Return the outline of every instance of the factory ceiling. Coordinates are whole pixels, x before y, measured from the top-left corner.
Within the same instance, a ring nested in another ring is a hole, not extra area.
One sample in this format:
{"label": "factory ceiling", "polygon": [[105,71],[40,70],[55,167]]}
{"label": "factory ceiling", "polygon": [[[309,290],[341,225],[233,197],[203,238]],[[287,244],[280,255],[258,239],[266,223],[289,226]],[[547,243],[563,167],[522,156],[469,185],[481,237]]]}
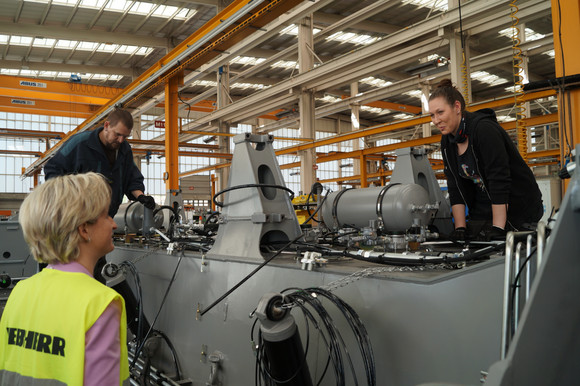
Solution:
{"label": "factory ceiling", "polygon": [[[504,1],[472,0],[448,8],[445,0],[397,0],[385,1],[319,0],[302,2],[245,40],[218,55],[202,67],[186,71],[184,85],[180,87],[181,115],[185,116],[185,105],[208,104],[209,117],[189,127],[193,130],[210,125],[212,120],[221,119],[236,123],[266,114],[276,114],[276,118],[296,118],[297,98],[279,96],[297,86],[315,90],[317,116],[348,115],[348,103],[341,104],[341,99],[350,96],[352,82],[358,82],[361,121],[367,126],[407,119],[421,113],[421,87],[449,76],[452,58],[449,41],[454,40],[463,46],[469,61],[469,79],[473,103],[513,95],[513,23],[520,27],[519,46],[527,62],[529,81],[555,78],[550,2],[543,0],[517,1],[517,12]],[[219,0],[180,1],[70,0],[0,0],[0,74],[118,88],[124,88],[212,18],[223,8]],[[307,15],[312,15],[314,38],[314,66],[310,76],[298,73],[298,25]],[[231,78],[228,99],[237,106],[235,113],[215,111],[217,73],[228,63]],[[149,103],[139,102],[140,113],[164,114],[157,106],[164,101],[162,92]],[[555,113],[556,101],[548,99],[534,104],[531,109]],[[499,115],[514,116],[509,106]],[[262,99],[261,109],[249,109]],[[281,125],[274,123],[269,128],[274,129]]]}

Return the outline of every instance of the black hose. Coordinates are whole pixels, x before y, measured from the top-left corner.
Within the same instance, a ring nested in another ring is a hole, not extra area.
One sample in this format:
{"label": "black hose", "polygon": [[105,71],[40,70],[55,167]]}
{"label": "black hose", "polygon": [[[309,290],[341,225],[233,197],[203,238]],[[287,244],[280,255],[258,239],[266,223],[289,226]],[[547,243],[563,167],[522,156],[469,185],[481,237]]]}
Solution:
{"label": "black hose", "polygon": [[213,201],[216,206],[223,207],[225,203],[216,201],[217,197],[227,192],[240,189],[247,188],[273,188],[277,189],[284,190],[290,193],[290,202],[294,197],[294,192],[290,189],[286,187],[281,185],[269,184],[245,184],[243,185],[239,185],[227,188],[215,194],[213,198]]}

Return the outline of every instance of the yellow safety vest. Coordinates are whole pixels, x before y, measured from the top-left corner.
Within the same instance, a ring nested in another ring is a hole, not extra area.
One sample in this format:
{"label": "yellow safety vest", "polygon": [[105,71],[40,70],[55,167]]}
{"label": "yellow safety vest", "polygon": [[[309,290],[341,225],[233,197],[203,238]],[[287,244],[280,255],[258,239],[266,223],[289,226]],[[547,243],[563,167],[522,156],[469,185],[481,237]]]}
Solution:
{"label": "yellow safety vest", "polygon": [[121,385],[127,382],[129,375],[126,338],[126,321],[124,300],[117,292],[83,273],[65,272],[54,269],[45,269],[39,273],[17,284],[9,297],[0,321],[0,385],[7,385],[17,381],[24,385],[64,385],[74,386],[83,384],[85,353],[85,335],[112,301],[117,300],[121,302],[122,312],[120,327],[120,374]]}

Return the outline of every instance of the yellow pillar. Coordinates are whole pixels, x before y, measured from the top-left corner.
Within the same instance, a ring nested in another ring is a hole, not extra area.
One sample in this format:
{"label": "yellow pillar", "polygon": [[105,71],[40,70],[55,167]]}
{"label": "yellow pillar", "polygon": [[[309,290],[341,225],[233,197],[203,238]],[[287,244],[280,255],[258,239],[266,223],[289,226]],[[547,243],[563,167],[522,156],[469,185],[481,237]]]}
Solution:
{"label": "yellow pillar", "polygon": [[179,182],[178,143],[178,134],[179,130],[178,123],[178,87],[183,78],[181,72],[179,75],[171,77],[165,85],[165,143],[166,173],[165,177],[166,185],[166,190],[175,196],[179,191]]}
{"label": "yellow pillar", "polygon": [[367,166],[366,157],[363,153],[360,156],[360,188],[364,188],[368,187],[368,181]]}
{"label": "yellow pillar", "polygon": [[[556,75],[558,78],[571,76],[580,74],[580,53],[577,42],[580,35],[580,3],[576,1],[565,1],[551,0]],[[565,86],[563,90],[559,90],[558,96],[560,137],[560,158],[564,163],[564,158],[568,153],[580,140],[580,89],[566,90]]]}

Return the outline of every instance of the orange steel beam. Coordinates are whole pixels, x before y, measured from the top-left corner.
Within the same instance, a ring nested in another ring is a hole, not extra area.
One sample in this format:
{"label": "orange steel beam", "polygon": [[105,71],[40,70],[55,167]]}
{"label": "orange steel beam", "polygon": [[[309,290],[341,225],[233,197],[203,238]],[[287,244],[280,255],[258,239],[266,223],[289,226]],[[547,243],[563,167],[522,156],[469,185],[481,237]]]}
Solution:
{"label": "orange steel beam", "polygon": [[23,90],[7,89],[9,88],[0,87],[0,96],[4,96],[12,98],[23,98],[35,100],[40,100],[57,101],[69,103],[80,104],[97,105],[99,106],[104,104],[110,99],[96,97],[71,95],[43,92]]}
{"label": "orange steel beam", "polygon": [[74,112],[89,115],[93,114],[99,107],[94,105],[80,104],[65,102],[42,100],[37,100],[13,97],[0,96],[0,110],[4,107],[16,108],[21,109],[23,113],[28,113],[29,109],[52,111],[59,111],[65,113],[64,115]]}
{"label": "orange steel beam", "polygon": [[[491,101],[479,103],[471,104],[465,108],[469,111],[473,111],[485,108],[494,108],[511,105],[515,104],[515,96],[510,96]],[[523,95],[522,98],[523,101],[529,101],[537,99],[544,98],[551,96],[556,96],[556,92],[553,90],[544,90],[542,91],[530,92]]]}
{"label": "orange steel beam", "polygon": [[[379,108],[399,111],[406,112],[412,114],[422,114],[422,108],[415,106],[402,104],[379,100],[379,101],[368,102],[364,104],[366,106]],[[342,95],[341,98],[344,99],[351,97],[347,95]]]}
{"label": "orange steel beam", "polygon": [[123,90],[119,88],[84,84],[60,81],[42,80],[17,76],[0,75],[0,83],[3,88],[18,90],[24,90],[45,93],[49,93],[69,95],[95,97],[100,98],[104,98],[108,100],[118,95]]}
{"label": "orange steel beam", "polygon": [[[227,153],[202,152],[186,151],[179,151],[178,154],[179,156],[198,157],[208,158],[223,159],[231,159],[233,154]],[[133,153],[138,154],[144,154],[165,155],[165,149],[147,149],[135,148],[132,149]],[[211,170],[216,169],[213,166]]]}
{"label": "orange steel beam", "polygon": [[[432,122],[429,116],[423,116],[407,120],[396,122],[355,131],[326,138],[304,144],[288,147],[275,152],[278,155],[294,153],[298,151],[323,146],[374,135],[411,127],[421,124]],[[527,126],[531,126],[554,122],[554,114],[547,114],[549,115],[529,118],[525,120]],[[514,122],[500,123],[505,130],[505,126],[509,127],[516,124]],[[372,151],[372,149],[367,149],[364,151]]]}
{"label": "orange steel beam", "polygon": [[[225,133],[204,131],[181,131],[180,134],[190,134],[206,136],[217,136],[232,137],[236,135],[236,134],[229,133]],[[299,138],[283,137],[276,137],[278,136],[274,137],[275,140],[292,141],[298,141],[307,142],[312,140],[310,139]]]}
{"label": "orange steel beam", "polygon": [[74,111],[43,110],[37,108],[33,108],[33,106],[27,106],[26,109],[19,107],[1,107],[0,111],[5,112],[11,113],[26,114],[41,115],[59,117],[64,117],[85,119],[93,115],[86,113]]}
{"label": "orange steel beam", "polygon": [[[251,10],[234,20],[234,16],[245,8],[253,0],[235,0],[229,5],[182,42],[178,46],[138,77],[117,95],[76,128],[68,133],[67,137],[45,152],[42,157],[27,168],[24,175],[29,175],[42,166],[47,157],[54,153],[70,136],[96,125],[106,118],[106,113],[119,104],[126,108],[132,107],[134,103],[142,99],[148,99],[150,94],[161,92],[166,83],[179,72],[198,68],[212,58],[256,31],[303,0],[274,0],[256,4]],[[214,31],[219,29],[220,33],[202,43],[203,39]],[[235,21],[222,30],[221,26],[230,21]],[[189,48],[193,46],[195,50]]]}
{"label": "orange steel beam", "polygon": [[24,155],[30,155],[39,157],[43,154],[41,152],[29,151],[24,151],[10,150],[6,150],[0,149],[0,154],[5,154]]}
{"label": "orange steel beam", "polygon": [[[527,127],[531,127],[553,123],[558,123],[558,116],[557,112],[552,114],[542,115],[529,118],[526,118],[524,121]],[[505,130],[516,129],[516,121],[511,121],[509,122],[499,123]]]}
{"label": "orange steel beam", "polygon": [[176,76],[169,78],[165,86],[165,143],[166,165],[166,190],[175,196],[179,191],[179,169],[178,140],[179,136],[178,115],[178,87],[183,81],[183,73],[179,72]]}
{"label": "orange steel beam", "polygon": [[0,136],[9,137],[20,137],[43,138],[47,138],[60,139],[66,135],[64,132],[40,131],[32,130],[10,129],[0,129]]}
{"label": "orange steel beam", "polygon": [[[129,139],[128,141],[131,145],[150,146],[158,146],[165,147],[165,141],[149,140],[143,140]],[[189,143],[183,142],[178,143],[178,147],[183,148],[190,148],[209,149],[214,150],[220,147],[216,145],[202,144]]]}

